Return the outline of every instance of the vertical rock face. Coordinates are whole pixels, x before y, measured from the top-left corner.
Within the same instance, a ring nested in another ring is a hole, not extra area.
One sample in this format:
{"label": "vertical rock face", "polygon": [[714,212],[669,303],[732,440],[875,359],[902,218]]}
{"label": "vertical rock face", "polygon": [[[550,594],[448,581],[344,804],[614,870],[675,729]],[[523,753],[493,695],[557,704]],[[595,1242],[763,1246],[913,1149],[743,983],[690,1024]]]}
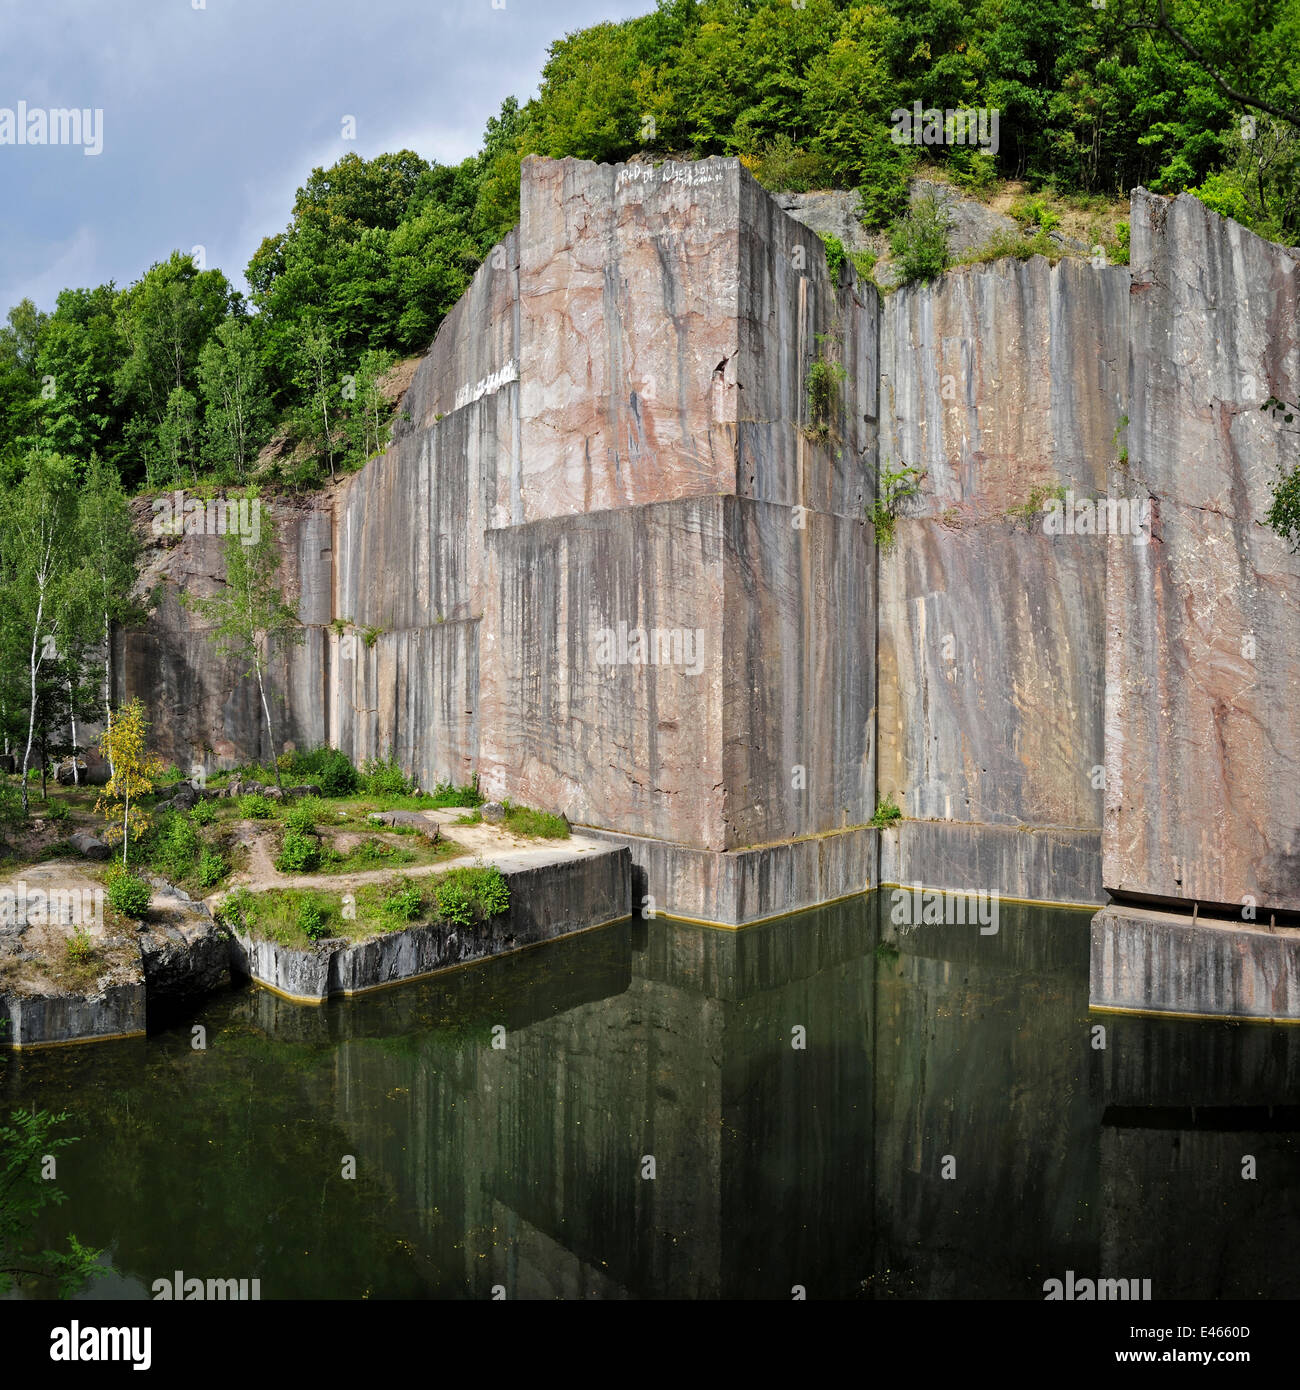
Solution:
{"label": "vertical rock face", "polygon": [[1138,190],[1133,200],[1129,460],[1120,485],[1152,499],[1151,543],[1135,546],[1115,537],[1109,545],[1106,638],[1106,763],[1105,884],[1112,892],[1240,905],[1249,897],[1265,908],[1300,910],[1300,557],[1263,523],[1279,468],[1296,466],[1295,429],[1279,428],[1259,406],[1270,394],[1294,403],[1300,396],[1300,267],[1294,254],[1220,218],[1188,195],[1169,202]]}
{"label": "vertical rock face", "polygon": [[527,161],[521,210],[520,339],[525,372],[521,385],[521,497],[516,523],[735,490],[735,365],[738,350],[739,170],[735,160],[600,166],[577,160],[543,161]]}
{"label": "vertical rock face", "polygon": [[[880,785],[919,826],[905,827],[895,874],[902,881],[931,881],[936,858],[957,887],[993,887],[1016,896],[1088,902],[1101,899],[1096,863],[1101,814],[1102,646],[1106,537],[1045,533],[1043,507],[1054,491],[1090,497],[1103,491],[1121,417],[1128,278],[1126,272],[1040,258],[947,275],[936,287],[902,290],[887,299],[882,322],[881,471],[920,468],[919,492],[901,505],[896,547],[881,558],[878,662],[881,682]],[[1034,837],[1013,836],[997,857],[998,883],[978,882],[990,862],[969,837],[996,838],[1007,830],[1045,832],[1062,853],[1046,853]],[[953,825],[970,827],[965,867],[952,851]]]}
{"label": "vertical rock face", "polygon": [[[184,765],[266,758],[285,745],[333,743],[354,758],[393,755],[424,786],[481,775],[487,789],[632,841],[646,899],[665,910],[733,924],[863,890],[878,876],[1021,897],[1093,903],[1115,893],[1300,909],[1300,559],[1261,523],[1279,466],[1292,466],[1295,432],[1277,428],[1257,406],[1267,397],[1300,398],[1297,260],[1186,200],[1137,193],[1131,271],[1039,258],[956,272],[881,300],[848,263],[831,275],[820,239],[786,214],[734,160],[628,165],[530,159],[523,167],[521,225],[487,258],[411,381],[391,448],[315,500],[275,505],[285,578],[306,630],[304,643],[270,653],[277,748],[267,740],[254,683],[218,660],[198,622],[166,583],[153,619],[118,638],[117,696],[143,693],[150,704],[162,753]],[[158,546],[141,587],[164,581],[210,594],[222,580],[218,537]],[[868,515],[882,475],[922,470],[916,493],[898,502],[894,545],[879,556]],[[877,843],[867,824],[879,797],[896,797],[905,819]]]}

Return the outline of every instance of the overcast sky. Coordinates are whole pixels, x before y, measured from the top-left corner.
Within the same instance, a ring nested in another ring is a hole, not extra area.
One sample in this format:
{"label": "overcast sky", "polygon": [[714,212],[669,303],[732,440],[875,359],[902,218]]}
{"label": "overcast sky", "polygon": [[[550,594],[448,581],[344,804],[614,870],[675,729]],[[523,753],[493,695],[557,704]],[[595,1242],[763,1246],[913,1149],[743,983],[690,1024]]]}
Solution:
{"label": "overcast sky", "polygon": [[[90,156],[80,147],[0,143],[0,318],[25,295],[49,310],[60,288],[113,281],[123,287],[172,250],[204,246],[207,260],[244,290],[243,269],[263,237],[284,228],[295,192],[314,166],[329,164],[351,149],[366,157],[404,147],[439,161],[456,161],[477,150],[486,120],[508,95],[534,95],[550,41],[593,23],[648,12],[654,0],[496,0],[406,0],[0,0],[0,142],[7,109],[102,108],[102,154]],[[343,117],[356,117],[356,141],[342,139]]]}

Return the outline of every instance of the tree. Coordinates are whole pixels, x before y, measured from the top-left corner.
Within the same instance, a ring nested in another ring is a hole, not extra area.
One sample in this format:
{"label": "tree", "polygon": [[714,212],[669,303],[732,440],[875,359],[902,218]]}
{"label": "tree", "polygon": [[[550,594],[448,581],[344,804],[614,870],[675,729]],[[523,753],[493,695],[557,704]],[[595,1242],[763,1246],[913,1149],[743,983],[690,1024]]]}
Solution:
{"label": "tree", "polygon": [[78,611],[71,577],[77,561],[77,500],[75,470],[61,455],[34,455],[24,478],[5,493],[0,508],[0,547],[5,551],[4,568],[7,578],[6,600],[15,620],[9,631],[22,633],[28,679],[26,740],[22,766],[22,800],[25,813],[28,808],[27,776],[38,719],[38,682],[44,666],[61,659],[60,646],[66,648],[76,635],[73,629]]}
{"label": "tree", "polygon": [[154,790],[155,783],[165,770],[162,761],[146,750],[147,723],[144,706],[137,696],[117,712],[117,717],[101,733],[100,748],[113,770],[111,779],[104,788],[96,807],[109,823],[107,836],[111,844],[120,835],[122,839],[122,865],[127,867],[129,842],[140,839],[150,825],[150,817],[133,804]]}
{"label": "tree", "polygon": [[[277,584],[280,556],[269,515],[263,508],[258,541],[251,545],[233,531],[226,536],[224,549],[226,573],[224,590],[208,600],[182,594],[184,604],[215,625],[211,635],[221,655],[244,665],[243,676],[255,675],[263,711],[277,784],[282,787],[271,711],[266,689],[267,663],[273,641],[293,645],[305,640],[301,625]],[[255,490],[249,491],[255,505],[261,505]]]}
{"label": "tree", "polygon": [[200,353],[199,382],[205,406],[203,459],[220,477],[233,477],[243,484],[257,450],[270,432],[270,400],[255,341],[253,322],[232,318],[222,323]]}
{"label": "tree", "polygon": [[295,379],[308,401],[306,419],[308,432],[317,437],[328,462],[331,479],[335,477],[333,437],[330,421],[330,397],[338,360],[337,346],[328,329],[315,317],[306,321],[300,331],[300,357],[302,365]]}
{"label": "tree", "polygon": [[139,541],[131,521],[129,502],[116,471],[99,459],[91,459],[81,491],[79,522],[80,544],[84,560],[85,601],[90,617],[90,627],[100,645],[102,665],[102,697],[105,731],[112,727],[111,686],[111,624],[130,621],[137,613],[131,596],[138,573]]}
{"label": "tree", "polygon": [[57,1136],[52,1132],[69,1118],[65,1115],[35,1109],[11,1112],[9,1125],[0,1125],[0,1295],[27,1279],[53,1280],[61,1298],[76,1292],[90,1279],[111,1271],[98,1263],[103,1252],[82,1245],[73,1234],[67,1237],[67,1251],[34,1250],[33,1224],[45,1208],[62,1204],[68,1197],[47,1175],[47,1164],[55,1154],[77,1141],[75,1136]]}

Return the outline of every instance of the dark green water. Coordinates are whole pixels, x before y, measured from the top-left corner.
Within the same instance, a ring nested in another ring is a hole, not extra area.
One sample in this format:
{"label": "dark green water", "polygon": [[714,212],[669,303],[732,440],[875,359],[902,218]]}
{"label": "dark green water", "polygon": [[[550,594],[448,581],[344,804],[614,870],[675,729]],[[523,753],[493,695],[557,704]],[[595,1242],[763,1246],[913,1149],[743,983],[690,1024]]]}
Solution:
{"label": "dark green water", "polygon": [[[996,936],[967,927],[892,928],[886,894],[731,934],[667,921],[626,923],[412,986],[311,1010],[251,988],[216,1000],[185,1025],[141,1041],[52,1050],[0,1060],[3,1101],[68,1111],[81,1141],[60,1157],[59,1182],[69,1197],[47,1228],[105,1248],[120,1274],[97,1285],[98,1296],[147,1297],[159,1277],[260,1278],[262,1298],[405,1298],[568,1297],[788,1298],[797,1284],[811,1297],[1041,1297],[1048,1277],[1151,1278],[1155,1297],[1300,1297],[1300,1030],[1088,1015],[1088,913],[1003,904]],[[207,1027],[207,1050],[193,1050],[189,1022]],[[356,1157],[356,1180],[340,1177],[345,1155]],[[1257,1178],[1242,1179],[1245,1154],[1255,1156]],[[1093,1048],[1094,1025],[1106,1026],[1106,1049]]]}

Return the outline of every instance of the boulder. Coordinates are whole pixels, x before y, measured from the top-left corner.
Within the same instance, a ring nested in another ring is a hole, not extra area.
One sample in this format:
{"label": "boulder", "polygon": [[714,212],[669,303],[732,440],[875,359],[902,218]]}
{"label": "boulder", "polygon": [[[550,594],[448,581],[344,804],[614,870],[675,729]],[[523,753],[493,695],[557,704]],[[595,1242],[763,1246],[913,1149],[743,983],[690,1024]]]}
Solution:
{"label": "boulder", "polygon": [[313,784],[305,784],[300,786],[285,788],[284,792],[285,798],[296,799],[307,797],[320,797],[322,793],[320,787]]}
{"label": "boulder", "polygon": [[200,798],[200,792],[188,782],[181,782],[177,787],[173,795],[170,799],[171,808],[175,810],[190,810],[196,805]]}
{"label": "boulder", "polygon": [[110,853],[110,847],[102,840],[88,832],[80,831],[73,834],[70,838],[70,843],[75,850],[86,858],[98,860],[108,860]]}
{"label": "boulder", "polygon": [[419,812],[404,810],[395,810],[391,811],[370,813],[369,819],[373,822],[389,826],[412,826],[432,841],[438,840],[440,833],[437,823],[429,820]]}
{"label": "boulder", "polygon": [[500,823],[504,820],[505,808],[500,802],[490,801],[485,803],[479,808],[482,820],[492,824]]}
{"label": "boulder", "polygon": [[70,786],[79,784],[86,786],[102,786],[107,784],[111,777],[111,770],[103,760],[86,760],[78,758],[76,761],[77,779],[74,779],[74,764],[72,759],[67,759],[58,765],[55,776],[60,785]]}

